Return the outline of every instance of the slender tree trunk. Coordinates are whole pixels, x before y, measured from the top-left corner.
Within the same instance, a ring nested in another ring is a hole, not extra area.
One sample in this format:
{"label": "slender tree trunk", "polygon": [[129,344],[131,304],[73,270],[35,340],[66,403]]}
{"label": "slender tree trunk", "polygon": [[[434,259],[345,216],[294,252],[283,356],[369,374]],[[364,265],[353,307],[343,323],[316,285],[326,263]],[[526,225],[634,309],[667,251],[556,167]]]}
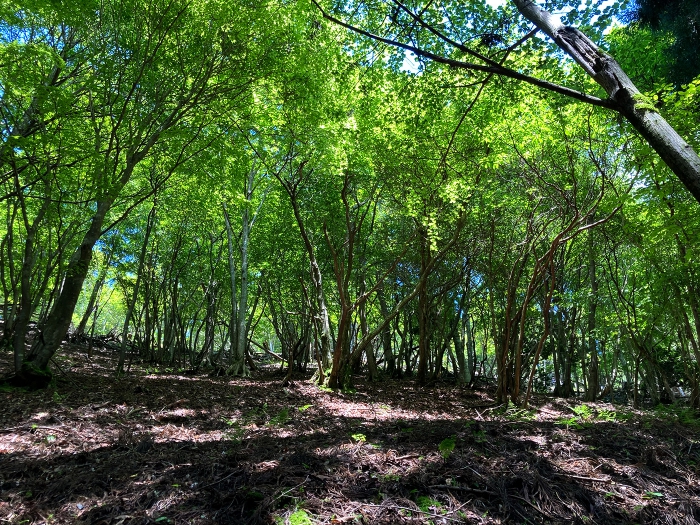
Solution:
{"label": "slender tree trunk", "polygon": [[430,257],[428,244],[427,233],[421,229],[420,236],[421,278],[421,284],[418,291],[418,312],[419,334],[419,345],[417,375],[416,379],[419,385],[423,385],[426,383],[428,371],[428,357],[430,350],[429,345],[430,333],[429,335],[430,328],[428,325],[428,315],[429,303],[427,281],[427,272],[428,262]]}
{"label": "slender tree trunk", "polygon": [[240,277],[241,285],[238,314],[237,341],[231,365],[226,374],[241,376],[247,376],[249,373],[245,363],[246,348],[247,342],[247,311],[248,289],[248,250],[250,230],[249,213],[249,208],[252,192],[252,178],[255,172],[251,169],[248,183],[246,185],[246,206],[243,210],[242,215],[241,249],[240,248],[241,262],[241,273]]}
{"label": "slender tree trunk", "polygon": [[[394,377],[396,370],[396,366],[394,356],[392,350],[392,341],[390,328],[388,324],[383,329],[381,333],[381,337],[384,361],[385,361],[385,372],[390,377]],[[387,303],[384,294],[383,287],[377,290],[377,296],[380,307],[380,312],[383,318],[387,318],[389,313]]]}
{"label": "slender tree trunk", "polygon": [[74,253],[67,267],[60,293],[48,317],[41,327],[39,336],[22,366],[20,376],[22,380],[37,386],[46,386],[50,380],[50,373],[48,369],[48,363],[61,344],[67,332],[71,322],[73,313],[92,259],[93,247],[102,234],[101,229],[107,213],[111,207],[113,198],[98,201],[96,211],[79,247]]}
{"label": "slender tree trunk", "polygon": [[110,253],[102,268],[101,268],[93,286],[88,302],[87,306],[79,324],[75,332],[78,335],[82,335],[85,331],[85,329],[96,307],[97,300],[105,280],[108,267],[111,261],[111,253]]}
{"label": "slender tree trunk", "polygon": [[154,204],[148,214],[144,239],[141,249],[139,261],[133,293],[129,302],[122,331],[122,341],[120,349],[119,358],[117,369],[117,375],[122,375],[124,372],[124,366],[128,340],[128,333],[130,321],[133,314],[138,297],[139,289],[142,278],[150,236],[155,219],[156,209],[156,205]]}
{"label": "slender tree trunk", "polygon": [[36,234],[48,207],[48,198],[42,205],[32,224],[30,226],[23,201],[22,208],[26,230],[26,235],[23,260],[20,276],[20,295],[19,310],[14,327],[13,344],[15,372],[21,373],[24,360],[27,328],[33,312],[31,282],[31,273],[36,261],[36,255],[34,251],[34,243]]}
{"label": "slender tree trunk", "polygon": [[599,367],[598,353],[596,332],[596,317],[598,288],[598,284],[596,274],[596,262],[595,247],[593,237],[593,232],[589,229],[588,236],[588,263],[590,290],[588,302],[588,352],[590,357],[588,375],[587,388],[584,399],[587,401],[595,401],[600,390]]}
{"label": "slender tree trunk", "polygon": [[231,291],[231,302],[229,322],[230,359],[233,361],[236,350],[236,346],[238,341],[237,332],[238,325],[237,320],[238,303],[237,299],[236,282],[235,254],[233,234],[230,218],[226,205],[224,202],[223,209],[227,235],[229,272]]}
{"label": "slender tree trunk", "polygon": [[[306,230],[304,222],[300,212],[297,196],[298,183],[292,183],[279,179],[289,196],[296,221],[300,231],[300,234],[309,258],[311,278],[315,293],[315,303],[316,310],[313,314],[318,317],[318,323],[321,328],[319,336],[322,361],[324,367],[328,365],[331,354],[331,334],[328,314],[323,287],[322,275],[316,257],[315,250]],[[304,169],[305,163],[303,163],[298,167],[297,172],[301,175]]]}

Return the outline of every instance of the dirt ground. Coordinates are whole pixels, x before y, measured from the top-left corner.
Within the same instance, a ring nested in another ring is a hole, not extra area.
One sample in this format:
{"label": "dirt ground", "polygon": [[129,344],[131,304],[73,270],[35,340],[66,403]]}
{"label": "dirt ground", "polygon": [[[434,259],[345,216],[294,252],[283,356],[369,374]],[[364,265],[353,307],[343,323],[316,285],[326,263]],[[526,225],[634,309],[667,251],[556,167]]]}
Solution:
{"label": "dirt ground", "polygon": [[[80,348],[72,347],[56,358],[56,387],[40,392],[0,391],[0,523],[109,525],[146,524],[384,524],[513,523],[680,524],[700,522],[700,423],[693,412],[678,406],[642,413],[626,406],[537,397],[531,410],[497,407],[488,388],[468,390],[446,383],[420,389],[409,381],[368,384],[358,377],[356,392],[327,392],[301,378],[285,388],[277,369],[268,369],[245,379],[220,378],[135,367],[125,379],[114,379],[115,356],[108,351],[96,352],[90,360]],[[11,354],[0,353],[0,371],[10,373]]]}

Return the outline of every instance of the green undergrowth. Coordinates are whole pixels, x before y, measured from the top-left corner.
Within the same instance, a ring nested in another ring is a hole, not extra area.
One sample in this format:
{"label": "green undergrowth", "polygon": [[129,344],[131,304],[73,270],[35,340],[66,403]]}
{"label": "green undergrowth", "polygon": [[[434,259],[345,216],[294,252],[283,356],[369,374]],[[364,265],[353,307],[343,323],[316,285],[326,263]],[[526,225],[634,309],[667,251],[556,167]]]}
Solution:
{"label": "green undergrowth", "polygon": [[696,428],[700,428],[700,411],[690,406],[672,405],[660,405],[654,409],[652,414],[645,416],[647,426],[651,425],[653,421],[677,422],[684,426]]}
{"label": "green undergrowth", "polygon": [[279,516],[275,516],[274,520],[276,525],[313,525],[314,523],[308,513],[302,509],[297,509],[285,519]]}
{"label": "green undergrowth", "polygon": [[630,418],[629,414],[623,413],[617,411],[605,409],[598,409],[585,404],[581,404],[571,408],[574,414],[572,417],[561,417],[556,422],[557,425],[565,426],[568,429],[581,430],[592,426],[597,423],[604,422],[612,423],[622,421]]}

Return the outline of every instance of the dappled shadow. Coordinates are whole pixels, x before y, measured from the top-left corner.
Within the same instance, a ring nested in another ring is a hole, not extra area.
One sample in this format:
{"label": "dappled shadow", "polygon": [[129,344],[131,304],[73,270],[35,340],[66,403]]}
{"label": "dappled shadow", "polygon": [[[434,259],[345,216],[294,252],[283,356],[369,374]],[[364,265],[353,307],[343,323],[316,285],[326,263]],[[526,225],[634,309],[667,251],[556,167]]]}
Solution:
{"label": "dappled shadow", "polygon": [[3,396],[0,475],[0,517],[11,522],[51,523],[273,523],[273,516],[286,516],[301,508],[320,523],[445,523],[693,523],[700,519],[700,488],[695,476],[700,434],[696,428],[634,416],[626,420],[565,423],[567,414],[551,412],[498,412],[486,391],[464,391],[441,384],[428,391],[401,384],[359,385],[355,394],[326,392],[302,381],[283,389],[280,381],[144,374],[120,380],[74,370],[54,393],[8,393]]}

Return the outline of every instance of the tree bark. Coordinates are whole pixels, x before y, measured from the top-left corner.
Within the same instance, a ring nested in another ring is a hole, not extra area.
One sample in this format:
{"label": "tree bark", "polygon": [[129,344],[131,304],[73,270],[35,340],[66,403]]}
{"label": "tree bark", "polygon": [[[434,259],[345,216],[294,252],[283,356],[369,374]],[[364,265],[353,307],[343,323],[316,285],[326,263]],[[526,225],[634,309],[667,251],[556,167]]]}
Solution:
{"label": "tree bark", "polygon": [[250,233],[250,213],[249,208],[252,199],[253,185],[253,181],[255,174],[255,170],[251,169],[245,185],[245,189],[246,205],[243,210],[242,215],[241,249],[240,248],[241,260],[241,290],[239,302],[238,316],[237,339],[236,346],[232,358],[232,363],[227,373],[234,375],[247,376],[249,373],[245,364],[245,360],[247,340],[247,310],[248,288],[248,249]]}
{"label": "tree bark", "polygon": [[97,209],[79,247],[74,253],[67,268],[60,293],[47,320],[41,328],[40,335],[23,364],[19,375],[22,380],[40,387],[48,373],[48,363],[61,344],[69,328],[77,301],[92,258],[92,252],[94,245],[101,235],[102,225],[106,215],[112,205],[113,199],[109,198],[97,202]]}
{"label": "tree bark", "polygon": [[320,343],[321,360],[324,367],[328,365],[331,354],[331,335],[329,318],[323,288],[322,275],[317,261],[314,247],[307,232],[300,210],[297,195],[298,185],[301,180],[306,162],[305,160],[297,168],[297,173],[300,178],[297,182],[285,181],[277,175],[278,179],[289,196],[295,218],[309,259],[311,279],[314,287],[316,312],[314,312]]}
{"label": "tree bark", "polygon": [[20,294],[19,312],[15,323],[13,341],[15,372],[21,373],[24,360],[24,353],[27,328],[33,312],[31,289],[31,273],[35,263],[37,255],[34,251],[34,240],[39,227],[47,210],[49,201],[47,200],[43,203],[31,226],[28,220],[25,203],[22,201],[22,211],[26,229],[26,235],[23,260],[20,277]]}

